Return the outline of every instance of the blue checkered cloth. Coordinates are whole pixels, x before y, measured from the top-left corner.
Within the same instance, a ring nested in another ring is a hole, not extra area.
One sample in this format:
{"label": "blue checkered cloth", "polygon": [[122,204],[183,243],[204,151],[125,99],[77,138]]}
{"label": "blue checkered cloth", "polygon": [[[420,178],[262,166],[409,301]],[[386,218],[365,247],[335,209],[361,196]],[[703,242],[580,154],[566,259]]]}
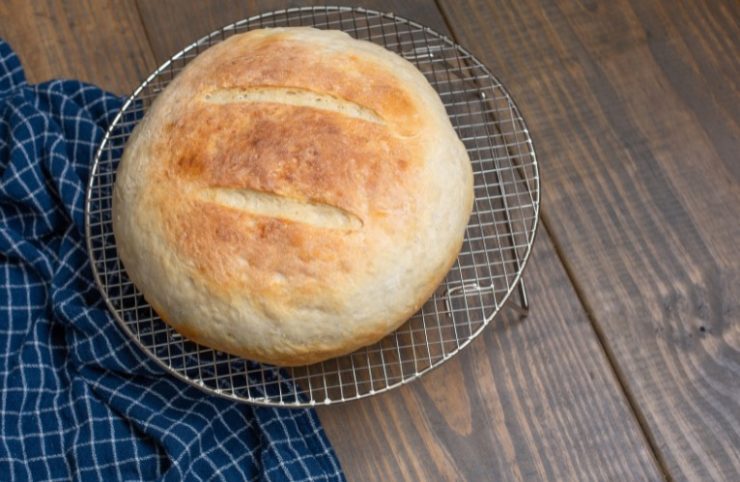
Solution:
{"label": "blue checkered cloth", "polygon": [[338,461],[313,411],[253,407],[210,396],[169,376],[130,343],[107,312],[94,285],[84,243],[83,220],[84,191],[94,153],[123,100],[88,84],[69,80],[27,85],[21,64],[7,43],[0,40],[0,398],[0,480],[101,480],[225,481],[344,480]]}

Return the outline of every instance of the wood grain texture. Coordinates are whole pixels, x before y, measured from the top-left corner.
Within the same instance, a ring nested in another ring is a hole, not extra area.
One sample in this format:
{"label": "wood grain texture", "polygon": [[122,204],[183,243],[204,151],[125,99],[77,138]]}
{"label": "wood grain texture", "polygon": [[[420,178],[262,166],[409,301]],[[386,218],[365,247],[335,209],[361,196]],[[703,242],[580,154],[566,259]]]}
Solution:
{"label": "wood grain texture", "polygon": [[[350,480],[660,480],[660,474],[648,446],[622,394],[596,336],[545,232],[541,234],[526,277],[534,308],[528,319],[521,321],[509,310],[461,355],[417,382],[377,397],[321,409],[319,413]],[[139,5],[158,63],[164,60],[194,39],[228,23],[265,11],[307,2],[211,2],[141,1]],[[430,2],[375,2],[365,2],[366,7],[397,12],[444,31],[446,25]]]}
{"label": "wood grain texture", "polygon": [[681,2],[632,0],[560,2],[546,1],[495,2],[490,0],[440,2],[456,36],[491,67],[517,99],[536,142],[543,176],[543,218],[662,463],[674,480],[740,480],[740,208],[740,99],[737,81],[740,76],[740,2]]}
{"label": "wood grain texture", "polygon": [[[191,1],[185,2],[174,0],[137,0],[144,25],[152,37],[151,43],[157,62],[162,62],[195,40],[217,29],[234,22],[260,13],[292,7],[316,5],[325,5],[326,2],[316,1],[249,0]],[[444,26],[436,6],[433,2],[417,0],[412,1],[396,0],[362,2],[362,6],[383,11],[392,11],[396,13],[407,12],[414,15],[416,20],[430,26]],[[346,0],[329,1],[329,5],[348,6],[356,6],[357,2]],[[162,31],[163,24],[167,26],[166,31]]]}
{"label": "wood grain texture", "polygon": [[43,0],[29,2],[25,0],[6,0],[0,3],[0,21],[2,37],[9,42],[20,56],[29,82],[38,82],[54,78],[74,78],[93,83],[120,94],[129,94],[154,67],[154,61],[135,4],[132,0],[67,1]]}

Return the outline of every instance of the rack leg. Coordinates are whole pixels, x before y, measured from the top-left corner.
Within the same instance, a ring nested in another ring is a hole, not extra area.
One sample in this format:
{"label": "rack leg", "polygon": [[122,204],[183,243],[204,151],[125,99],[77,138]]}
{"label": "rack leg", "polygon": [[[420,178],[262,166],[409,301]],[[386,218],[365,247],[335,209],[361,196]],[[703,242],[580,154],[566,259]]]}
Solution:
{"label": "rack leg", "polygon": [[523,279],[520,279],[517,286],[517,290],[519,298],[519,304],[515,304],[511,306],[523,317],[526,317],[529,312],[529,303],[524,281]]}

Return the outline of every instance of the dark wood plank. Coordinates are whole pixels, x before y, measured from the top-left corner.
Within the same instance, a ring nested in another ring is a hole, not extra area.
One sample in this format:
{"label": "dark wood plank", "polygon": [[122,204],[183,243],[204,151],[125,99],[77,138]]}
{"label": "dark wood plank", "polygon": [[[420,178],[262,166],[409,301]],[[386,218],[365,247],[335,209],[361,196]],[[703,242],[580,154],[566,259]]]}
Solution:
{"label": "dark wood plank", "polygon": [[14,48],[22,60],[28,80],[33,83],[53,78],[75,78],[94,83],[120,94],[129,94],[154,67],[154,60],[133,0],[67,1],[46,0],[42,1],[8,0],[0,2],[0,18],[1,34]]}
{"label": "dark wood plank", "polygon": [[740,76],[740,3],[731,1],[693,2],[622,0],[611,2],[580,2],[467,0],[440,2],[456,36],[495,71],[517,99],[534,137],[542,167],[544,219],[659,457],[675,480],[740,480],[740,257],[738,251],[740,236],[740,100],[737,81]]}
{"label": "dark wood plank", "polygon": [[[320,415],[350,480],[655,480],[661,477],[648,446],[624,398],[597,339],[545,232],[541,234],[527,277],[533,300],[533,312],[522,323],[509,311],[468,348],[461,355],[417,382],[383,395],[343,405],[320,409]],[[143,0],[138,3],[158,62],[162,61],[194,39],[228,23],[271,9],[284,8],[288,2],[191,2]],[[427,2],[369,2],[365,6],[412,17],[442,31],[446,26],[433,5]]]}
{"label": "dark wood plank", "polygon": [[[316,0],[308,1],[257,0],[233,0],[190,2],[179,2],[175,0],[137,0],[144,24],[152,34],[152,47],[159,62],[163,61],[195,40],[233,22],[264,12],[298,6],[323,5],[327,3]],[[444,24],[434,3],[415,0],[410,2],[402,0],[362,2],[363,6],[381,11],[405,12],[412,13],[417,21],[436,28],[444,28]],[[357,6],[356,2],[349,0],[330,1],[331,5]],[[161,30],[166,24],[166,31]]]}

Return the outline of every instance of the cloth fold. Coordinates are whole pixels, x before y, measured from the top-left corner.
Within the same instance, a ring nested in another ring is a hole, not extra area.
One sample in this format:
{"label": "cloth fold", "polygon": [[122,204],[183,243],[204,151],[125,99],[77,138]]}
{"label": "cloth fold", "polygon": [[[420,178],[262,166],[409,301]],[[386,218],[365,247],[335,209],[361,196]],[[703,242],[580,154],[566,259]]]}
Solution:
{"label": "cloth fold", "polygon": [[78,80],[57,80],[29,86],[19,60],[6,42],[0,40],[0,480],[161,480],[165,481],[216,480],[295,480],[344,481],[340,466],[314,411],[254,407],[210,396],[168,375],[128,340],[106,309],[92,279],[84,238],[84,206],[85,188],[96,149],[124,100]]}

